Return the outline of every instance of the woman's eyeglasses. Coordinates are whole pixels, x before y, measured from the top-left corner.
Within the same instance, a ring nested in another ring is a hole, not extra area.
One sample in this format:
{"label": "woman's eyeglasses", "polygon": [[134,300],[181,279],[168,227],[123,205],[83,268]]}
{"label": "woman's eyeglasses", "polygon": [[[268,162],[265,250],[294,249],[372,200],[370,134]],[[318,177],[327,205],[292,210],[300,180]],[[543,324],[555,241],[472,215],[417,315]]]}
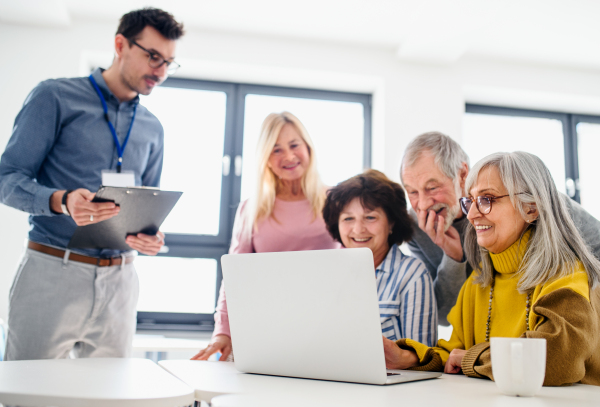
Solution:
{"label": "woman's eyeglasses", "polygon": [[[463,197],[459,199],[460,204],[462,211],[467,216],[471,208],[474,201],[478,210],[481,214],[485,215],[490,213],[492,208],[492,204],[495,200],[509,196],[509,194],[501,196],[479,196],[475,198]],[[516,195],[523,194],[523,192],[515,194]]]}

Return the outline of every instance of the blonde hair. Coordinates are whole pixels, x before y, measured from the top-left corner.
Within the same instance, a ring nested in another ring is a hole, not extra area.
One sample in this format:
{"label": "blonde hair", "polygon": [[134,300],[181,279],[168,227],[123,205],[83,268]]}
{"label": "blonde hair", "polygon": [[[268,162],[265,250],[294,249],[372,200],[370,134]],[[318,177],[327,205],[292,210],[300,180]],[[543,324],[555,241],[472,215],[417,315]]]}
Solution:
{"label": "blonde hair", "polygon": [[320,216],[326,197],[326,189],[320,178],[317,169],[314,145],[306,129],[297,117],[288,112],[270,113],[263,122],[256,152],[257,159],[257,183],[254,196],[248,200],[249,209],[246,213],[243,232],[248,238],[251,234],[253,229],[256,230],[258,221],[272,216],[277,190],[281,182],[268,166],[270,156],[284,125],[291,124],[298,132],[308,147],[309,157],[309,163],[301,182],[302,191],[310,203],[313,214],[315,219]]}

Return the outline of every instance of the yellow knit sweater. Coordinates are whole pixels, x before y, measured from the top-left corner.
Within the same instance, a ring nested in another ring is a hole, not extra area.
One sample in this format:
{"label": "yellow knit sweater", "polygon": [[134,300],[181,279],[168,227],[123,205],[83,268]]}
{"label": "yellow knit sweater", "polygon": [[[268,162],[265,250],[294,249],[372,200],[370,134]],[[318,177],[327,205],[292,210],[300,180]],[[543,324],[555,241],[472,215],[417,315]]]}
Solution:
{"label": "yellow knit sweater", "polygon": [[[490,254],[495,271],[495,278],[490,327],[490,337],[538,337],[547,339],[547,362],[546,385],[559,385],[578,382],[600,385],[600,299],[599,290],[593,290],[591,301],[587,274],[580,263],[575,271],[568,276],[551,280],[535,288],[531,295],[532,308],[529,320],[530,331],[526,331],[526,294],[518,293],[519,268],[531,234],[529,229],[522,238],[500,254]],[[420,360],[417,370],[442,370],[452,349],[463,349],[468,350],[462,361],[462,372],[470,376],[493,378],[491,370],[491,359],[489,353],[489,344],[485,339],[489,303],[490,287],[482,287],[475,283],[473,274],[464,284],[455,305],[448,316],[448,321],[453,325],[453,332],[449,341],[439,339],[437,347],[431,348],[410,339],[402,339],[396,342],[401,348],[415,350]]]}

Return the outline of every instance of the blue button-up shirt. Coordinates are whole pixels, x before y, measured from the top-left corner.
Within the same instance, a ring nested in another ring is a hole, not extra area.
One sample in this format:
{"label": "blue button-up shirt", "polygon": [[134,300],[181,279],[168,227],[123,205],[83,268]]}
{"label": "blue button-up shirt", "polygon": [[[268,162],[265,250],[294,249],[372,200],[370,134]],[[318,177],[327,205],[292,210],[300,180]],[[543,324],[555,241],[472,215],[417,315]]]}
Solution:
{"label": "blue button-up shirt", "polygon": [[380,312],[380,317],[383,335],[390,340],[397,340],[403,338],[408,338],[433,347],[437,341],[437,309],[432,280],[424,262],[414,257],[404,255],[396,244],[390,248],[384,260],[376,269],[376,280]]}
{"label": "blue button-up shirt", "polygon": [[[16,118],[11,138],[0,160],[0,202],[31,214],[29,239],[36,242],[63,248],[67,246],[77,226],[71,217],[50,211],[50,197],[56,190],[85,188],[93,192],[97,191],[101,184],[101,170],[115,169],[118,159],[117,150],[105,118],[100,99],[88,77],[64,79],[53,79],[42,82],[30,93]],[[130,137],[123,155],[123,171],[133,171],[137,185],[158,187],[162,168],[164,143],[162,126],[156,117],[140,104],[137,111]],[[139,97],[122,103],[112,94],[102,76],[102,71],[98,68],[93,75],[107,102],[109,117],[116,129],[121,146],[127,134],[132,117],[134,105],[139,103]],[[117,256],[119,251],[88,249],[77,252],[97,257]]]}

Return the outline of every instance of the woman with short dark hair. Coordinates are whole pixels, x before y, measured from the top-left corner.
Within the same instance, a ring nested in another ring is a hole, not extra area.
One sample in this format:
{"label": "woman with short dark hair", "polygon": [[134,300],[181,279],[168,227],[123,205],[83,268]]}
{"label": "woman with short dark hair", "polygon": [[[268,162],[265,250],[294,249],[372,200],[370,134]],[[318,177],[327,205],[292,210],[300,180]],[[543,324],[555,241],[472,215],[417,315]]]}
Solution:
{"label": "woman with short dark hair", "polygon": [[323,217],[328,230],[332,237],[343,244],[347,248],[365,247],[371,249],[373,253],[376,283],[378,293],[382,331],[383,335],[391,340],[407,337],[433,345],[437,339],[437,310],[431,277],[421,260],[405,255],[398,246],[412,237],[412,226],[408,213],[404,190],[400,185],[390,180],[381,172],[374,170],[368,170],[347,180],[328,191],[327,197],[323,210]]}

